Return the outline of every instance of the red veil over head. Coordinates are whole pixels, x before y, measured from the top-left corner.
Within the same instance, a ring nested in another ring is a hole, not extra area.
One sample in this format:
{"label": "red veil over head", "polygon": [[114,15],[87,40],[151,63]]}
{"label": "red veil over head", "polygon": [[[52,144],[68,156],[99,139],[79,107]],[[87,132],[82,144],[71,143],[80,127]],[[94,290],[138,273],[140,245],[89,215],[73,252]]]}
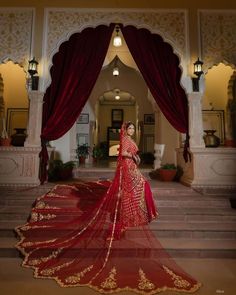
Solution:
{"label": "red veil over head", "polygon": [[[120,134],[120,147],[114,181],[81,182],[71,185],[57,185],[50,191],[37,199],[32,210],[30,219],[24,226],[19,226],[16,230],[21,239],[16,246],[24,255],[23,266],[33,268],[35,278],[54,278],[62,287],[81,286],[88,286],[102,293],[111,293],[123,290],[131,290],[140,294],[154,294],[168,289],[186,292],[193,292],[201,286],[179,266],[175,262],[163,248],[153,232],[149,228],[147,224],[151,218],[144,219],[148,211],[148,203],[143,196],[148,190],[142,190],[147,183],[131,159],[123,159],[122,151],[127,142],[125,129],[127,125],[123,123]],[[136,150],[135,144],[131,144],[130,149]]]}

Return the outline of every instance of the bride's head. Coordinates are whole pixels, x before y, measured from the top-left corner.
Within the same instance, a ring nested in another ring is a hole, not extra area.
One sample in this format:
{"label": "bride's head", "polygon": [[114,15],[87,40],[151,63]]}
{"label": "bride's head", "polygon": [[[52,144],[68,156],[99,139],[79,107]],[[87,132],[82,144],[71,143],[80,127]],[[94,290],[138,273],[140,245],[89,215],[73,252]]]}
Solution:
{"label": "bride's head", "polygon": [[128,136],[132,136],[135,132],[135,127],[134,123],[133,123],[130,121],[126,122],[125,123],[125,129],[126,133]]}

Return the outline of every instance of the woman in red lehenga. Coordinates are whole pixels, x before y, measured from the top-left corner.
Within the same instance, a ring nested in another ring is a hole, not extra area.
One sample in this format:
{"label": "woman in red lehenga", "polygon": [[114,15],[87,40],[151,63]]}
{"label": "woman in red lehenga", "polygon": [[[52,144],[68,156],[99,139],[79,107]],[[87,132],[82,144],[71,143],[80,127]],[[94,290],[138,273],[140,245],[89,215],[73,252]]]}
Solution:
{"label": "woman in red lehenga", "polygon": [[120,147],[115,177],[113,181],[83,182],[72,185],[57,185],[50,192],[37,199],[32,210],[30,221],[23,226],[19,226],[16,230],[21,239],[17,247],[25,256],[22,266],[34,268],[34,276],[38,278],[54,278],[62,287],[83,286],[88,286],[102,293],[111,293],[125,290],[129,290],[141,294],[153,294],[168,290],[193,293],[200,287],[199,283],[193,278],[182,270],[166,252],[148,226],[149,222],[158,216],[157,214],[149,184],[142,175],[137,167],[139,160],[137,153],[138,149],[131,137],[134,132],[134,124],[129,122],[122,125],[120,137]]}

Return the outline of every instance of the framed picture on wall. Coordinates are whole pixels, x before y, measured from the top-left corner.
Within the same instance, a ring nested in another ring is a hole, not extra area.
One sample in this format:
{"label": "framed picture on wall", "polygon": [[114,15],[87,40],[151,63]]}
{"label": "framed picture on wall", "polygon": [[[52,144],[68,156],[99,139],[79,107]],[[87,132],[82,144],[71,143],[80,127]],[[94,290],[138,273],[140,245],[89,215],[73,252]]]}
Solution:
{"label": "framed picture on wall", "polygon": [[16,128],[23,128],[27,129],[28,119],[28,108],[7,108],[7,131],[9,136],[16,132],[13,130]]}
{"label": "framed picture on wall", "polygon": [[78,124],[88,124],[89,122],[89,114],[87,113],[81,113],[78,118],[76,122]]}
{"label": "framed picture on wall", "polygon": [[203,124],[203,130],[216,130],[216,132],[214,134],[220,138],[220,144],[223,145],[224,145],[225,137],[225,129],[224,114],[224,110],[202,110]]}
{"label": "framed picture on wall", "polygon": [[153,114],[144,114],[144,124],[149,125],[154,125],[155,123],[155,115]]}
{"label": "framed picture on wall", "polygon": [[123,119],[123,109],[112,109],[112,115],[111,119],[112,123],[112,127],[118,127],[118,128],[122,125]]}

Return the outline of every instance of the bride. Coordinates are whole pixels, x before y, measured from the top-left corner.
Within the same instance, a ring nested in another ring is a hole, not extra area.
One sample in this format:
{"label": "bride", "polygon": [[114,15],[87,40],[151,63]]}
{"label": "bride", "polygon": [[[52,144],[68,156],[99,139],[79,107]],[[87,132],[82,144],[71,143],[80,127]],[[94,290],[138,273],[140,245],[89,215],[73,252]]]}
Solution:
{"label": "bride", "polygon": [[23,266],[33,268],[35,278],[53,278],[63,287],[82,286],[88,286],[102,293],[111,293],[128,290],[141,294],[153,294],[168,290],[192,293],[200,288],[200,284],[179,266],[175,262],[163,248],[158,240],[148,227],[148,223],[158,216],[149,184],[139,171],[138,166],[140,160],[137,146],[132,137],[136,129],[132,122],[127,122],[122,125],[120,136],[120,145],[116,171],[113,181],[81,182],[71,185],[57,185],[50,191],[37,199],[32,210],[30,220],[25,225],[15,228],[21,240],[15,245],[24,255]]}

